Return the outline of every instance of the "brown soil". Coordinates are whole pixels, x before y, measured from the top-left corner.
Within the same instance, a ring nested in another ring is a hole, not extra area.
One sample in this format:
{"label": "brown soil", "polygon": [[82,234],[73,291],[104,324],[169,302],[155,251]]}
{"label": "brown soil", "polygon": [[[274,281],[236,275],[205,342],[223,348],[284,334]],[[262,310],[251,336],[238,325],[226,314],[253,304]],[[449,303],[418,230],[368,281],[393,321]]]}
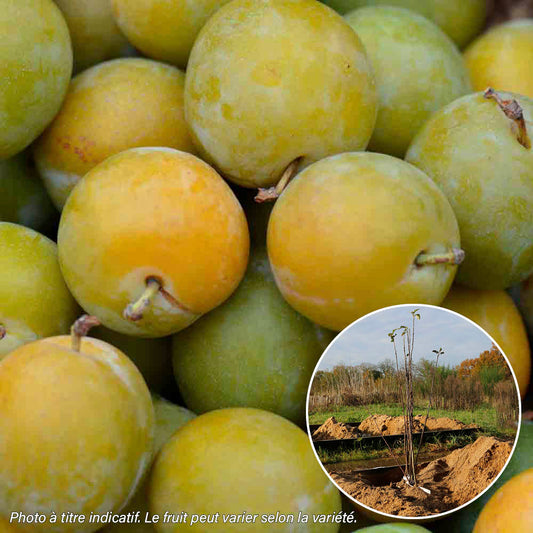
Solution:
{"label": "brown soil", "polygon": [[329,417],[312,435],[312,440],[325,440],[342,439],[357,438],[359,434],[358,430],[343,423],[339,423],[334,417]]}
{"label": "brown soil", "polygon": [[392,515],[409,516],[423,516],[441,513],[465,504],[479,494],[492,482],[502,469],[512,450],[512,443],[492,437],[481,436],[473,443],[463,448],[456,450],[444,457],[431,462],[419,470],[417,477],[419,485],[431,491],[429,495],[418,488],[408,486],[403,480],[379,486],[370,484],[362,473],[332,473],[331,477],[340,487],[358,501],[372,508]]}
{"label": "brown soil", "polygon": [[[392,417],[387,415],[372,415],[361,422],[358,429],[362,433],[375,436],[401,434],[404,432],[404,420],[403,416]],[[467,425],[459,421],[445,417],[439,418],[429,417],[427,418],[425,431],[456,430],[470,428],[479,428],[474,424]],[[418,415],[414,417],[413,424],[415,432],[421,432],[424,425],[425,415]]]}

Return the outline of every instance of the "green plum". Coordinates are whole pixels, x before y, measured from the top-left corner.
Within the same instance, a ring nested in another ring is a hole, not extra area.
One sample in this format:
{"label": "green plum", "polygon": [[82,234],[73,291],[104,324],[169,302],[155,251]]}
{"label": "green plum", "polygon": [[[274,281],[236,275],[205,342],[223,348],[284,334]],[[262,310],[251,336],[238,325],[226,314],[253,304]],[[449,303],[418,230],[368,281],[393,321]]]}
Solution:
{"label": "green plum", "polygon": [[77,304],[69,292],[61,274],[58,261],[56,244],[47,238],[31,229],[7,222],[0,222],[0,359],[20,345],[42,338],[68,333],[80,310]]}
{"label": "green plum", "polygon": [[0,162],[0,220],[19,224],[40,231],[47,228],[56,217],[57,213],[44,187],[30,161],[29,157],[24,153]]}
{"label": "green plum", "polygon": [[512,456],[507,466],[497,481],[490,489],[477,499],[459,511],[449,517],[439,521],[432,528],[435,533],[447,533],[452,531],[455,533],[471,533],[478,516],[488,501],[495,492],[509,480],[520,473],[533,467],[533,456],[531,452],[533,448],[533,423],[522,422],[520,432],[516,447]]}
{"label": "green plum", "polygon": [[101,339],[116,347],[126,354],[135,364],[143,376],[150,390],[157,392],[161,392],[173,380],[171,354],[171,344],[170,337],[165,337],[150,339],[135,337],[119,333],[102,326],[97,328],[91,332],[91,336]]}
{"label": "green plum", "polygon": [[0,51],[0,133],[0,159],[6,159],[23,150],[42,132],[58,111],[67,90],[72,70],[72,50],[68,28],[60,11],[52,0],[0,0],[0,33],[2,40]]}
{"label": "green plum", "polygon": [[[406,154],[406,160],[426,172],[445,193],[457,216],[466,257],[457,274],[457,281],[472,288],[483,289],[503,289],[518,283],[533,273],[533,153],[530,147],[530,125],[533,118],[533,100],[527,97],[509,93],[496,94],[492,91],[464,96],[433,114],[416,136]],[[507,116],[516,103],[526,122],[515,121]]]}
{"label": "green plum", "polygon": [[280,180],[285,170],[295,164],[305,165],[329,155],[348,151],[363,150],[367,145],[375,125],[377,97],[373,74],[361,41],[349,26],[337,13],[315,0],[235,0],[221,7],[203,27],[193,47],[187,69],[185,89],[185,115],[203,157],[236,184],[251,188],[273,186]]}
{"label": "green plum", "polygon": [[480,33],[484,25],[487,14],[487,0],[321,0],[342,14],[357,8],[367,6],[386,5],[407,8],[424,16],[436,24],[461,48],[465,47],[474,37]]}
{"label": "green plum", "polygon": [[345,18],[361,39],[374,69],[379,98],[379,107],[376,125],[369,144],[369,150],[403,157],[413,137],[433,112],[471,91],[469,76],[460,52],[448,36],[433,23],[424,17],[406,9],[385,6],[363,8],[350,12]]}
{"label": "green plum", "polygon": [[[160,521],[154,526],[159,533],[175,533],[186,530],[192,533],[238,531],[242,533],[276,532],[280,533],[302,531],[309,533],[333,533],[338,531],[338,524],[313,522],[312,516],[333,514],[341,511],[340,493],[324,473],[314,455],[307,434],[289,421],[270,412],[248,408],[227,408],[202,414],[179,429],[165,445],[156,459],[150,475],[149,504],[151,513],[163,516],[165,512],[177,515],[182,511],[189,514],[219,514],[219,522],[207,524],[198,522],[185,524]],[[258,514],[258,521],[227,525],[221,515]],[[274,524],[260,521],[260,515],[293,515],[293,520]],[[295,523],[299,513],[310,516],[309,522],[304,525]]]}
{"label": "green plum", "polygon": [[245,277],[237,290],[228,301],[173,337],[174,369],[179,388],[187,406],[197,413],[201,413],[223,407],[256,407],[277,413],[297,423],[303,423],[305,412],[305,399],[310,378],[318,359],[334,335],[330,332],[313,324],[295,311],[286,303],[276,287],[264,249],[256,249],[253,254]]}

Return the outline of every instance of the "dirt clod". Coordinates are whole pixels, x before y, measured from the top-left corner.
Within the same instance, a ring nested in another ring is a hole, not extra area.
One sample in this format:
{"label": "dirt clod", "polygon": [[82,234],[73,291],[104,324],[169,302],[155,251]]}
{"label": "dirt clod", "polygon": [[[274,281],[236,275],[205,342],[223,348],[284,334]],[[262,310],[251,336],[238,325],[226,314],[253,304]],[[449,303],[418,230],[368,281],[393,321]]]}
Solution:
{"label": "dirt clod", "polygon": [[[394,417],[386,415],[372,415],[361,422],[358,429],[361,433],[374,436],[385,435],[403,434],[404,430],[404,420],[403,416]],[[440,418],[428,417],[426,423],[425,431],[434,431],[455,430],[471,428],[479,428],[474,424],[467,425],[459,421],[445,417]],[[425,420],[425,415],[415,415],[413,422],[413,426],[414,432],[421,432],[423,428]]]}
{"label": "dirt clod", "polygon": [[358,430],[346,424],[337,422],[337,421],[334,417],[330,417],[317,429],[313,432],[312,437],[313,440],[324,440],[343,439],[356,438],[360,436]]}

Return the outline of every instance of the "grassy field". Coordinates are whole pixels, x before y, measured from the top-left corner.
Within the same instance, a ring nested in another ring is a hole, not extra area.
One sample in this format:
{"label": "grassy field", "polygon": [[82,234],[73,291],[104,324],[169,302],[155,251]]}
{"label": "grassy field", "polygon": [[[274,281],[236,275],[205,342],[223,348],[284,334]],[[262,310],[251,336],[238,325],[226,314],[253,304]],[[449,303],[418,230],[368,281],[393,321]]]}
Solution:
{"label": "grassy field", "polygon": [[[364,445],[359,445],[359,447],[351,450],[320,450],[317,452],[320,460],[324,464],[333,464],[348,461],[364,461],[391,457],[390,451],[386,448],[380,449],[370,448],[365,448]],[[423,444],[420,450],[421,454],[441,451],[445,450],[450,451],[467,445],[471,443],[476,439],[476,435],[457,435],[440,442]],[[392,449],[395,456],[399,458],[400,463],[404,462],[404,452],[403,443],[399,440]]]}
{"label": "grassy field", "polygon": [[[484,405],[471,410],[453,410],[431,409],[430,416],[435,417],[448,417],[467,424],[475,423],[481,427],[483,431],[491,435],[505,437],[513,437],[517,430],[513,428],[505,429],[498,428],[496,410],[493,406]],[[309,424],[320,424],[330,417],[334,416],[338,422],[359,422],[373,414],[386,414],[390,416],[400,416],[403,414],[402,405],[370,404],[362,406],[341,406],[334,410],[312,413],[309,418]],[[425,416],[426,412],[427,406],[415,406],[415,415],[420,414]]]}

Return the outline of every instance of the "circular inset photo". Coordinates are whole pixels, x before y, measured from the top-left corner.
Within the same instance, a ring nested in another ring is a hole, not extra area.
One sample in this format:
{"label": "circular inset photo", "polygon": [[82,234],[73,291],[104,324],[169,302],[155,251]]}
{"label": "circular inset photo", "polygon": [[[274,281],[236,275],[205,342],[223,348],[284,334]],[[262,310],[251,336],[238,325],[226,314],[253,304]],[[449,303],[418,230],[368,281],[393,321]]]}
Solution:
{"label": "circular inset photo", "polygon": [[429,305],[400,305],[382,309],[361,318],[342,331],[328,347],[317,364],[309,388],[307,403],[308,432],[316,455],[326,473],[339,489],[357,505],[390,517],[422,519],[453,512],[477,498],[496,481],[511,457],[519,432],[520,402],[516,379],[507,359],[493,339],[475,323],[455,312]]}

